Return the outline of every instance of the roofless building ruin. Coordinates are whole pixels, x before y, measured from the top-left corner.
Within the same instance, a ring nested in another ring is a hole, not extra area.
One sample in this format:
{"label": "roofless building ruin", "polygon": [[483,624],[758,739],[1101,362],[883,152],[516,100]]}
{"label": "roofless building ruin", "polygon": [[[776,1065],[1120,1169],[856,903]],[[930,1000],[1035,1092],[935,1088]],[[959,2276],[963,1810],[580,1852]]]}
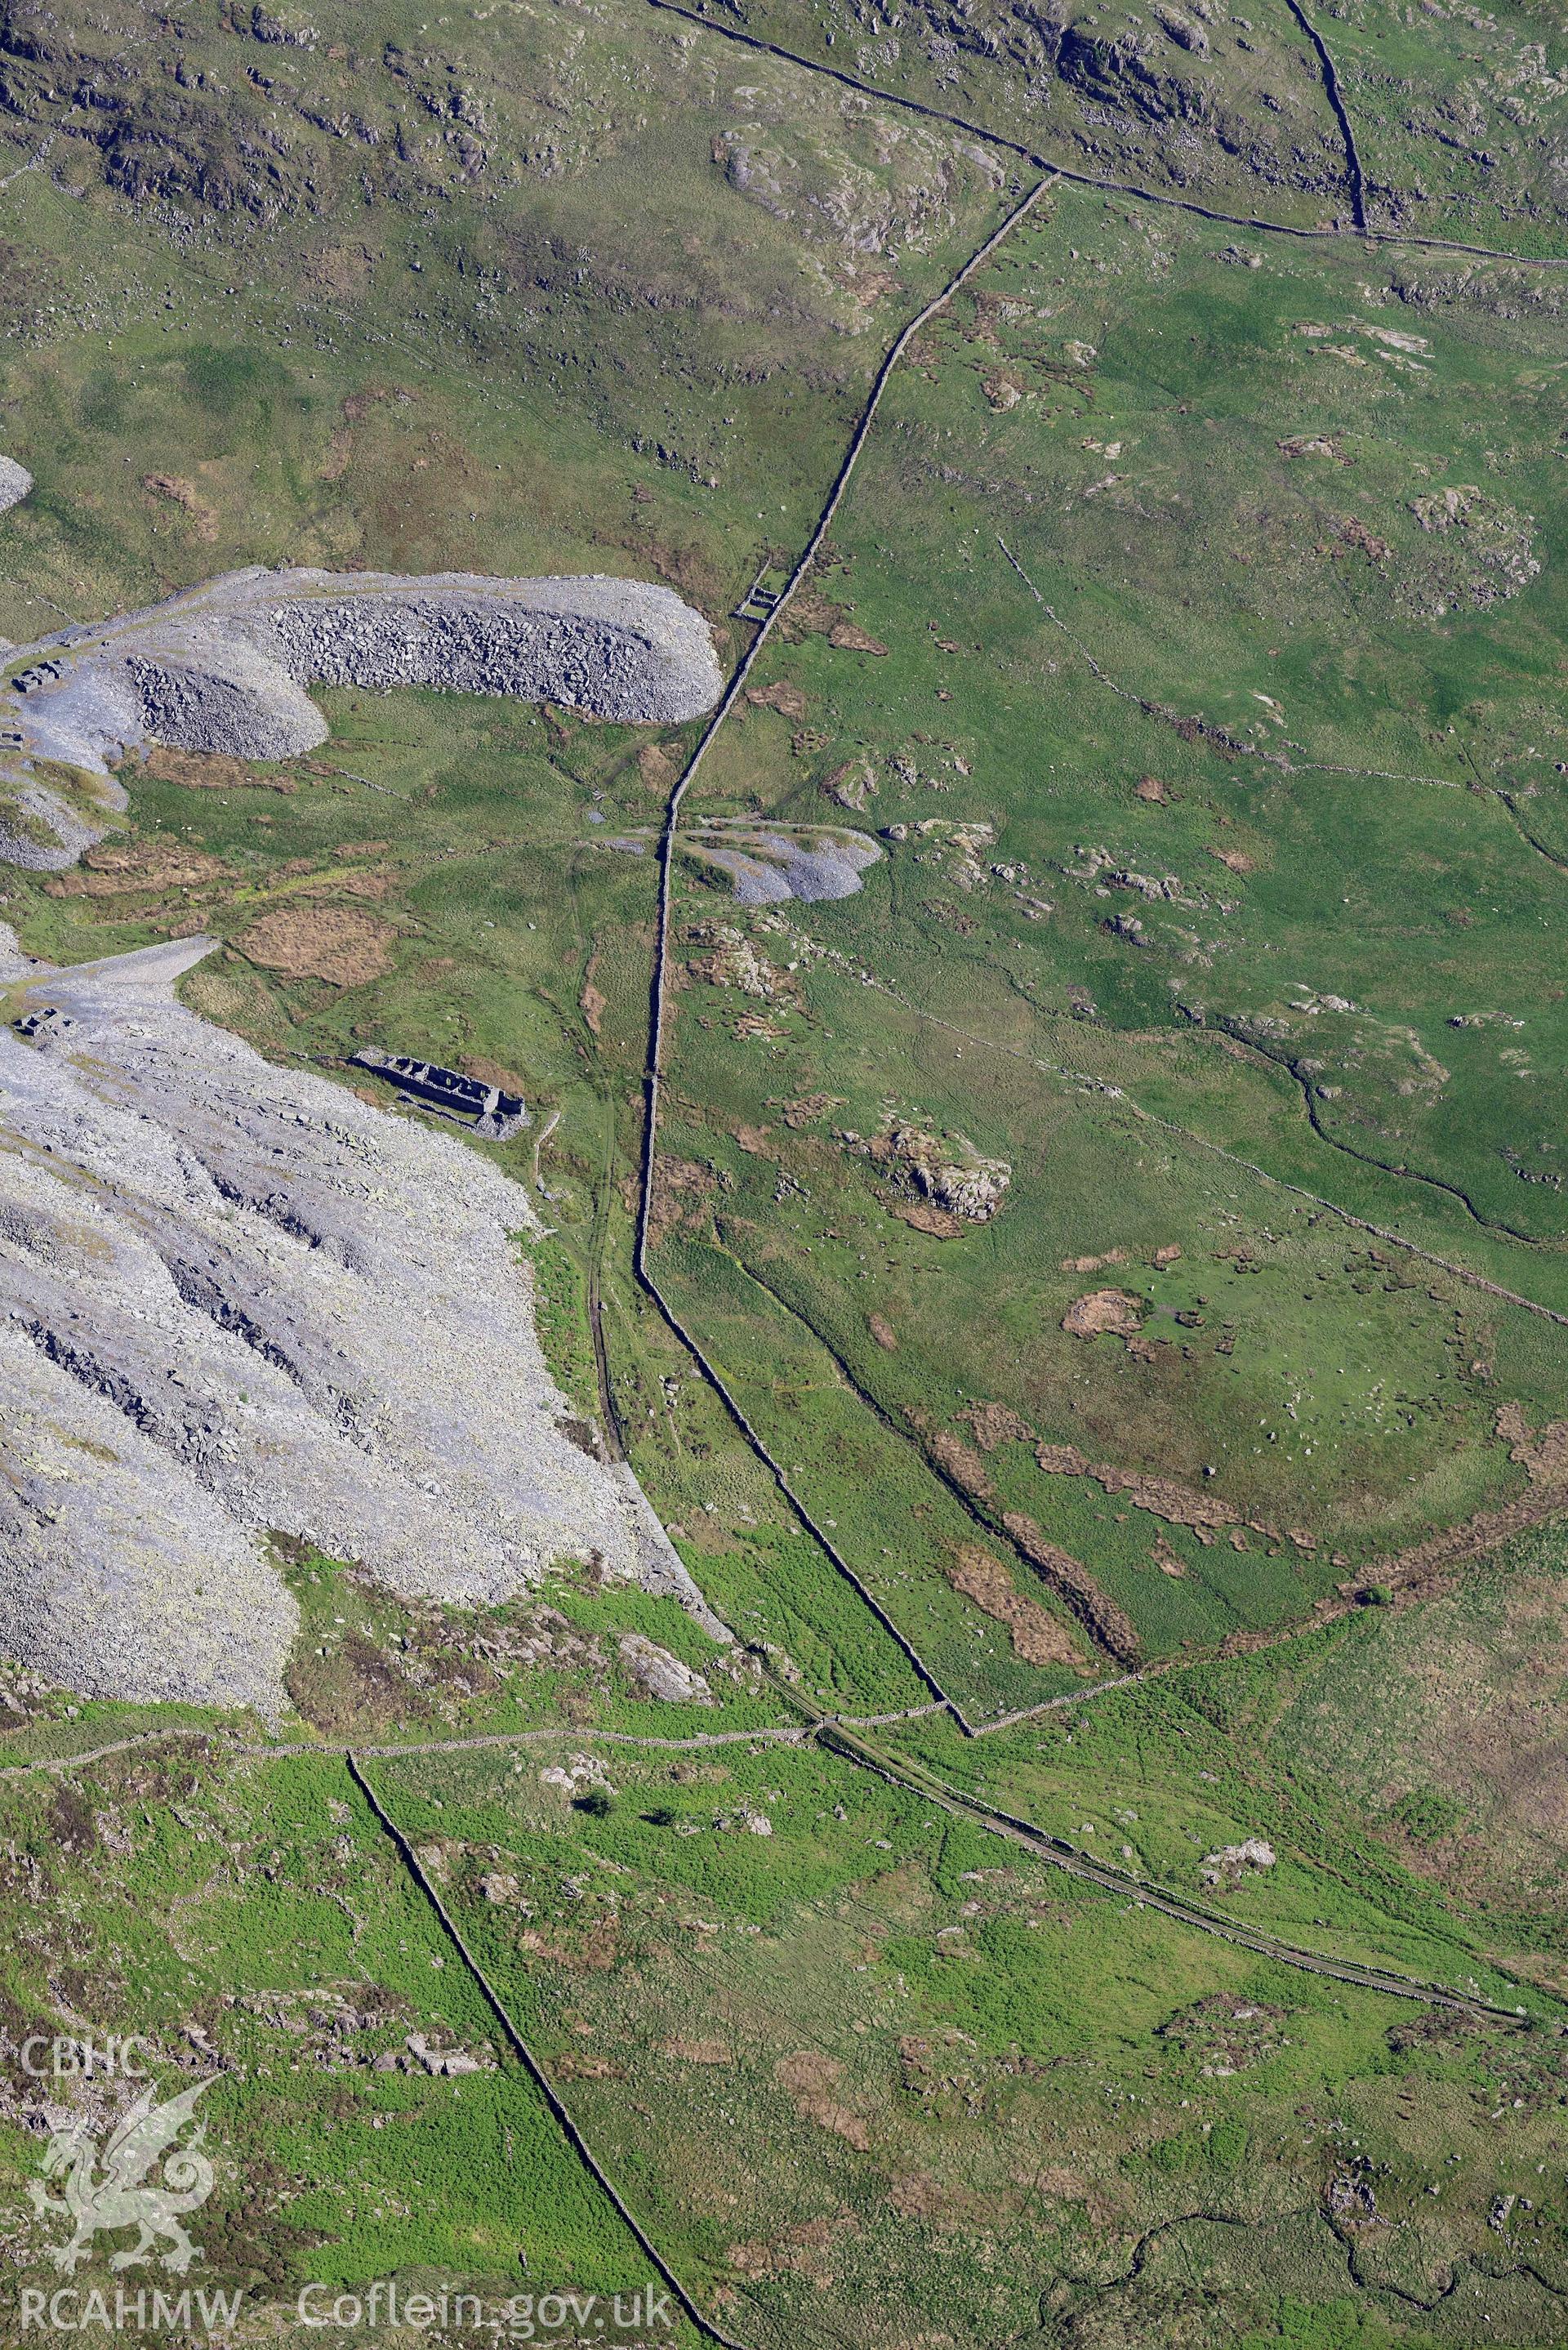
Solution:
{"label": "roofless building ruin", "polygon": [[452,1069],[408,1055],[390,1055],[373,1048],[363,1048],[351,1055],[352,1065],[369,1070],[422,1106],[460,1121],[483,1139],[504,1139],[530,1122],[523,1097]]}

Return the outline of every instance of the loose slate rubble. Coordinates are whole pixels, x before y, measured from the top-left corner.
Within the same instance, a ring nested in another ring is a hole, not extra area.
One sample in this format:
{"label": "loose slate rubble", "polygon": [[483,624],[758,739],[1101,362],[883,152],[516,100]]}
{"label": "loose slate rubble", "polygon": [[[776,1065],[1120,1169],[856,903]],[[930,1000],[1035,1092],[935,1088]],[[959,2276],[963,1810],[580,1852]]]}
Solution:
{"label": "loose slate rubble", "polygon": [[26,497],[33,486],[33,477],[18,462],[0,454],[0,513],[4,513]]}
{"label": "loose slate rubble", "polygon": [[311,683],[386,690],[413,685],[557,703],[618,723],[677,723],[702,712],[717,699],[722,679],[707,622],[667,587],[605,577],[509,580],[449,573],[424,577],[250,567],[176,595],[165,603],[103,623],[75,626],[6,656],[0,691],[0,857],[40,870],[71,864],[95,833],[59,794],[36,779],[35,762],[48,760],[103,783],[98,797],[108,807],[125,805],[108,771],[130,750],[151,742],[184,751],[275,762],[304,754],[326,740],[328,725],[305,689]]}
{"label": "loose slate rubble", "polygon": [[591,1458],[574,1439],[534,1330],[530,1276],[512,1236],[539,1227],[524,1191],[462,1143],[382,1112],[315,1073],[279,1068],[176,1002],[172,983],[212,943],[186,940],[62,972],[29,963],[0,924],[0,986],[11,1024],[0,1029],[0,1649],[57,1682],[120,1699],[249,1704],[276,1715],[298,1611],[265,1552],[269,1529],[312,1542],[403,1595],[468,1606],[499,1603],[567,1555],[680,1600],[715,1640],[727,1641],[627,1468]]}
{"label": "loose slate rubble", "polygon": [[681,846],[694,856],[729,874],[735,899],[743,905],[757,905],[794,899],[806,902],[842,899],[860,891],[863,872],[885,854],[872,837],[849,827],[796,827],[743,818],[715,818],[682,832]]}

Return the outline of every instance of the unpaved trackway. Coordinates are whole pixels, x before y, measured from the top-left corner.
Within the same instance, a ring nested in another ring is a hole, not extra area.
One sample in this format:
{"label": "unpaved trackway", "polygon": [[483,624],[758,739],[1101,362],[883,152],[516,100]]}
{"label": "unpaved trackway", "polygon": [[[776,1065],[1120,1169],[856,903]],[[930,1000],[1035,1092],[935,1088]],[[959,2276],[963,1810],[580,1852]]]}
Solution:
{"label": "unpaved trackway", "polygon": [[[927,1717],[947,1711],[943,1701],[933,1700],[922,1705],[868,1716],[814,1716],[805,1724],[778,1724],[668,1737],[564,1724],[539,1725],[519,1730],[447,1738],[371,1743],[359,1740],[230,1741],[204,1728],[151,1729],[69,1754],[37,1758],[0,1767],[0,1782],[23,1779],[36,1773],[61,1775],[119,1754],[170,1742],[205,1742],[211,1762],[347,1756],[350,1752],[382,1759],[503,1749],[538,1742],[591,1740],[613,1745],[680,1752],[748,1742],[799,1744],[821,1727],[868,1730]],[[1125,1684],[1119,1681],[1070,1693],[1054,1702],[1072,1702]]]}
{"label": "unpaved trackway", "polygon": [[[1400,1997],[1517,2020],[1516,2012],[1454,1990],[1351,1960],[1339,1960],[1222,1917],[1171,1888],[1096,1859],[1034,1824],[958,1789],[931,1771],[902,1765],[857,1734],[950,1711],[938,1703],[871,1717],[819,1715],[793,1691],[780,1690],[802,1711],[799,1723],[661,1738],[570,1724],[450,1739],[369,1744],[357,1742],[271,1742],[210,1743],[202,1760],[210,1764],[305,1759],[343,1762],[357,1774],[356,1756],[392,1761],[440,1754],[493,1751],[538,1742],[620,1747],[673,1752],[732,1746],[802,1745],[812,1741],[922,1801],[930,1802],[1026,1847],[1035,1857],[1134,1902],[1297,1968]],[[47,1758],[0,1769],[0,1779],[61,1774],[138,1748],[162,1742],[210,1740],[211,1733],[196,1730],[147,1732],[67,1757]],[[1153,1677],[1147,1673],[1126,1677],[1050,1702],[1078,1703]],[[1042,1707],[988,1726],[997,1728],[1049,1709]]]}
{"label": "unpaved trackway", "polygon": [[1141,1906],[1293,1968],[1410,2001],[1488,2015],[1517,2024],[1521,2012],[1459,1991],[1448,1985],[1426,1982],[1358,1961],[1333,1959],[1220,1916],[1174,1890],[1099,1862],[1030,1822],[953,1788],[932,1773],[911,1772],[889,1762],[884,1753],[824,1724],[820,1735],[823,1745],[893,1784],[1026,1848],[1034,1857]]}

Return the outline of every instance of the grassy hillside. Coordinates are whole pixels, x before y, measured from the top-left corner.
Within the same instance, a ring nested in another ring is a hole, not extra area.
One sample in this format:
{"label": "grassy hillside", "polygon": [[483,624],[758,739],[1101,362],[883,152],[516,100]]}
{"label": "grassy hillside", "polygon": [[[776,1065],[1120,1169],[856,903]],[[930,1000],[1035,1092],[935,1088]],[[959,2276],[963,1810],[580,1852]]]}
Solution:
{"label": "grassy hillside", "polygon": [[[662,578],[707,616],[729,667],[754,643],[745,591],[802,554],[894,340],[1038,176],[1011,140],[1116,189],[1059,182],[903,354],[821,547],[703,759],[673,848],[667,1024],[648,1267],[724,1393],[635,1278],[662,827],[699,734],[427,691],[324,693],[329,742],[277,766],[155,750],[125,769],[130,811],[71,872],[0,874],[0,913],[34,953],[67,962],[202,929],[221,942],[184,985],[204,1016],[351,1085],[358,1045],[423,1054],[521,1090],[533,1122],[491,1151],[550,1227],[527,1243],[545,1350],[573,1409],[625,1454],[736,1644],[723,1652],[676,1606],[565,1565],[497,1610],[407,1606],[304,1543],[276,1545],[303,1620],[279,1723],[95,1702],[0,1668],[0,2025],[143,2035],[163,2091],[213,2069],[204,2279],[246,2291],[242,2340],[368,2340],[298,2322],[300,2284],[630,2293],[649,2263],[486,2000],[477,1964],[625,2204],[711,2321],[743,2345],[1537,2346],[1564,2336],[1562,1759],[1568,1269],[1563,1199],[1568,744],[1561,723],[1563,313],[1557,27],[1532,11],[1219,9],[569,0],[452,13],[201,5],[136,25],[18,0],[0,8],[0,444],[36,482],[0,523],[0,631],[16,646],[244,564]],[[858,834],[863,886],[844,899],[742,904],[713,847],[733,819],[792,840]],[[7,2072],[0,2100],[15,2285],[56,2282],[28,2199],[49,2116]],[[641,1641],[705,1676],[706,1692],[659,1701],[635,1669]],[[1396,234],[1493,244],[1513,259],[1428,249]],[[113,2288],[107,2236],[77,2282]]]}

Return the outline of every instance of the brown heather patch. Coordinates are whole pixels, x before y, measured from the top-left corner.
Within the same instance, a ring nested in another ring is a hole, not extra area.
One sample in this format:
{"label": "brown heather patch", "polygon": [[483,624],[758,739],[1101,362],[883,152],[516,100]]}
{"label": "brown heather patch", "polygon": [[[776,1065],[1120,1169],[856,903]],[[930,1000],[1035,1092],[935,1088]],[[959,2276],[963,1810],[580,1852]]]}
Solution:
{"label": "brown heather patch", "polygon": [[815,2052],[799,2052],[779,2059],[774,2070],[780,2085],[790,2095],[800,2116],[843,2138],[860,2151],[869,2151],[871,2135],[867,2122],[835,2095],[844,2070],[839,2061]]}
{"label": "brown heather patch", "polygon": [[389,389],[372,385],[345,398],[342,403],[342,415],[350,423],[363,421],[376,405],[391,400],[405,404],[414,402],[420,395],[409,388],[394,385]]}
{"label": "brown heather patch", "polygon": [[295,776],[262,773],[244,760],[219,754],[201,754],[156,744],[148,747],[142,761],[143,771],[154,778],[183,788],[233,790],[267,789],[291,795],[298,791],[300,785]]}
{"label": "brown heather patch", "polygon": [[109,897],[140,891],[192,887],[236,878],[235,869],[221,858],[161,837],[136,841],[127,846],[100,844],[88,850],[81,868],[46,886],[51,896]]}
{"label": "brown heather patch", "polygon": [[793,720],[804,720],[808,712],[808,699],[800,688],[782,679],[763,688],[746,688],[746,701],[755,706],[770,708]]}
{"label": "brown heather patch", "polygon": [[695,2039],[675,2034],[659,2044],[660,2054],[675,2061],[709,2066],[729,2066],[735,2061],[732,2051],[725,2043],[714,2039]]}
{"label": "brown heather patch", "polygon": [[1013,2173],[1014,2183],[1027,2192],[1049,2200],[1082,2203],[1095,2225],[1101,2227],[1114,2226],[1125,2215],[1100,2186],[1088,2183],[1077,2173],[1063,2165],[1051,2165],[1034,2171],[1020,2170]]}
{"label": "brown heather patch", "polygon": [[525,1096],[528,1089],[528,1083],[523,1076],[507,1066],[483,1056],[466,1055],[461,1057],[456,1065],[463,1073],[486,1085],[493,1085],[507,1091]]}
{"label": "brown heather patch", "polygon": [[219,517],[216,510],[201,497],[193,484],[182,477],[159,473],[143,476],[142,487],[151,496],[174,504],[189,516],[192,524],[194,537],[204,543],[213,543],[217,537]]}
{"label": "brown heather patch", "polygon": [[1066,1627],[1033,1599],[1018,1592],[1005,1565],[981,1544],[966,1543],[957,1546],[944,1569],[950,1583],[989,1617],[1008,1626],[1013,1651],[1023,1660],[1039,1667],[1064,1665],[1081,1671],[1092,1670]]}
{"label": "brown heather patch", "polygon": [[662,795],[673,782],[676,772],[675,764],[656,743],[647,743],[640,747],[637,758],[639,773],[643,785],[656,795]]}
{"label": "brown heather patch", "polygon": [[1523,1467],[1531,1484],[1559,1483],[1568,1475],[1568,1421],[1551,1422],[1538,1432],[1533,1431],[1518,1401],[1509,1400],[1499,1407],[1494,1424],[1495,1436],[1510,1445],[1510,1461]]}
{"label": "brown heather patch", "polygon": [[1169,1544],[1165,1535],[1158,1534],[1151,1554],[1153,1564],[1166,1575],[1179,1579],[1185,1578],[1188,1571],[1186,1565]]}
{"label": "brown heather patch", "polygon": [[700,1163],[662,1153],[656,1159],[649,1215],[649,1239],[656,1244],[676,1230],[700,1232],[707,1228],[706,1202],[719,1187],[714,1174]]}
{"label": "brown heather patch", "polygon": [[912,2172],[895,2176],[889,2183],[887,2199],[902,2217],[928,2221],[939,2220],[951,2210],[952,2198],[950,2189],[929,2173]]}
{"label": "brown heather patch", "polygon": [[885,658],[889,648],[852,622],[841,621],[831,629],[828,635],[828,643],[836,649],[848,650]]}
{"label": "brown heather patch", "polygon": [[264,916],[234,941],[242,952],[253,962],[289,978],[315,977],[339,987],[358,985],[387,975],[394,966],[393,946],[398,934],[389,924],[364,911],[343,908],[314,908],[307,910],[281,910]]}
{"label": "brown heather patch", "polygon": [[535,1956],[548,1959],[564,1967],[576,1970],[607,1970],[615,1965],[619,1955],[619,1939],[615,1922],[608,1919],[597,1922],[576,1940],[547,1935],[527,1928],[517,1936],[518,1948]]}
{"label": "brown heather patch", "polygon": [[961,1236],[966,1229],[963,1220],[924,1201],[890,1200],[884,1202],[890,1212],[916,1230],[940,1239],[950,1239]]}
{"label": "brown heather patch", "polygon": [[396,872],[388,868],[364,868],[346,873],[324,873],[298,885],[289,892],[291,897],[310,899],[346,896],[380,902],[391,894],[399,882]]}
{"label": "brown heather patch", "polygon": [[1036,1462],[1045,1473],[1090,1477],[1099,1482],[1107,1494],[1126,1494],[1138,1507],[1169,1523],[1188,1526],[1205,1544],[1212,1541],[1214,1529],[1240,1526],[1241,1514],[1221,1497],[1185,1486],[1179,1481],[1122,1470],[1109,1463],[1093,1463],[1074,1446],[1040,1443],[1036,1448]]}
{"label": "brown heather patch", "polygon": [[832,1110],[845,1106],[843,1098],[818,1092],[808,1096],[776,1103],[770,1099],[768,1107],[780,1107],[786,1125],[793,1130],[800,1130],[819,1120]]}
{"label": "brown heather patch", "polygon": [[1034,1437],[1033,1429],[1009,1407],[998,1403],[974,1403],[955,1417],[970,1427],[981,1451],[989,1455],[1003,1443],[1011,1441],[1026,1442]]}
{"label": "brown heather patch", "polygon": [[1019,1550],[1117,1660],[1128,1664],[1136,1662],[1140,1652],[1137,1632],[1125,1611],[1105,1595],[1081,1563],[1049,1540],[1034,1520],[1021,1511],[1004,1512],[1002,1524]]}
{"label": "brown heather patch", "polygon": [[1125,1337],[1136,1336],[1139,1332],[1138,1301],[1128,1293],[1118,1289],[1106,1289],[1085,1295],[1071,1305],[1060,1326],[1064,1331],[1077,1337],[1090,1337],[1107,1333]]}
{"label": "brown heather patch", "polygon": [[923,1431],[928,1451],[940,1470],[965,1492],[978,1498],[990,1500],[993,1495],[994,1488],[983,1461],[974,1450],[948,1430]]}
{"label": "brown heather patch", "polygon": [[861,2223],[851,2211],[845,2210],[803,2222],[771,2242],[747,2241],[730,2245],[725,2257],[737,2272],[759,2279],[786,2269],[821,2285],[836,2282],[836,2272],[830,2264],[832,2247],[836,2238],[846,2233],[860,2235]]}
{"label": "brown heather patch", "polygon": [[603,1016],[607,1008],[607,998],[596,983],[595,976],[598,964],[598,953],[596,947],[586,967],[582,987],[578,999],[578,1007],[590,1032],[597,1038],[601,1035]]}

